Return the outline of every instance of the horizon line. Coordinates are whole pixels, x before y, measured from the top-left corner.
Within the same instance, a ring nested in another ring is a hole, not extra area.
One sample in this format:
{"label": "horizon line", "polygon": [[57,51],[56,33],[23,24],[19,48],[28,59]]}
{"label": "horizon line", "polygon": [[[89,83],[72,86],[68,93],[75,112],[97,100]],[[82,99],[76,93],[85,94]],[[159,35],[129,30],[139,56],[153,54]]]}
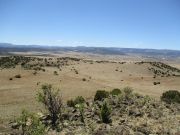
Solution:
{"label": "horizon line", "polygon": [[50,47],[75,47],[73,48],[80,47],[95,48],[112,48],[127,49],[133,49],[148,50],[163,50],[176,51],[180,51],[180,49],[174,49],[160,48],[155,48],[157,49],[153,48],[147,48],[133,47],[124,47],[110,46],[91,46],[81,45],[77,46],[79,45],[71,46],[73,45],[69,46],[69,45],[66,46],[62,45],[64,46],[58,45],[52,45],[46,44],[48,45],[42,44],[17,44],[5,42],[0,42],[0,44],[8,44],[12,46],[35,46]]}

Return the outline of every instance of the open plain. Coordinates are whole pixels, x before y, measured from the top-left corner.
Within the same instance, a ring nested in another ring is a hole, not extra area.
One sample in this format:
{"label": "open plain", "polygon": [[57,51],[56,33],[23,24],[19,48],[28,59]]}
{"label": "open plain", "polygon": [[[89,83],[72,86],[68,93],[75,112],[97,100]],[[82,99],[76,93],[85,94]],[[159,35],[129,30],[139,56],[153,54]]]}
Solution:
{"label": "open plain", "polygon": [[[97,90],[105,90],[109,91],[115,88],[123,88],[127,86],[133,88],[135,92],[145,95],[149,95],[154,98],[158,99],[164,91],[171,90],[180,90],[180,69],[179,71],[180,64],[176,61],[166,61],[160,62],[154,59],[145,59],[138,57],[123,56],[109,55],[99,55],[76,53],[70,53],[55,55],[43,55],[39,56],[31,52],[27,54],[17,54],[14,56],[2,56],[0,59],[1,63],[0,78],[0,119],[2,122],[12,118],[19,115],[22,109],[26,109],[32,111],[39,110],[40,107],[36,100],[36,95],[42,84],[51,84],[55,87],[60,89],[62,97],[64,101],[78,96],[82,96],[86,98],[92,98]],[[21,77],[17,77],[18,74]],[[6,57],[9,59],[4,59]]]}

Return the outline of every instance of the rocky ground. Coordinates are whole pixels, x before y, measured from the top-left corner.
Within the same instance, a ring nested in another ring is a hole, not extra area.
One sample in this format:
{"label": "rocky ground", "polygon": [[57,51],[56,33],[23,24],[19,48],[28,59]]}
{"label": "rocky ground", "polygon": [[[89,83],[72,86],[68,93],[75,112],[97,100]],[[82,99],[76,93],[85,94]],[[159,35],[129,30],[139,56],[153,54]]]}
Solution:
{"label": "rocky ground", "polygon": [[[168,104],[162,101],[158,101],[148,96],[143,96],[133,92],[131,90],[127,90],[121,92],[121,93],[110,95],[102,100],[89,99],[82,103],[83,105],[83,109],[80,109],[77,103],[74,107],[70,107],[65,104],[63,105],[62,118],[61,122],[58,125],[58,130],[53,130],[48,126],[46,130],[48,135],[57,135],[55,134],[64,135],[180,135],[180,104]],[[109,118],[111,120],[107,123],[103,123],[101,117],[101,112],[102,106],[106,102],[110,110],[110,114]],[[40,118],[43,123],[48,123],[48,114],[37,113],[38,117]],[[21,133],[16,129],[12,129],[12,135]],[[11,126],[15,123],[11,124]]]}

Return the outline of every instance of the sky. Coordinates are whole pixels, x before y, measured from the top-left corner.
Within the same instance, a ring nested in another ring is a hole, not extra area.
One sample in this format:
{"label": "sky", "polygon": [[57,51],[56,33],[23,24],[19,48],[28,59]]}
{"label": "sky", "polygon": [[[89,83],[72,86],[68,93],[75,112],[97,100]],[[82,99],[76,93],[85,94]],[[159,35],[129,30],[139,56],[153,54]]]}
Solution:
{"label": "sky", "polygon": [[0,0],[0,42],[27,45],[48,45],[71,46],[83,46],[114,47],[137,48],[171,49],[180,50],[180,0]]}

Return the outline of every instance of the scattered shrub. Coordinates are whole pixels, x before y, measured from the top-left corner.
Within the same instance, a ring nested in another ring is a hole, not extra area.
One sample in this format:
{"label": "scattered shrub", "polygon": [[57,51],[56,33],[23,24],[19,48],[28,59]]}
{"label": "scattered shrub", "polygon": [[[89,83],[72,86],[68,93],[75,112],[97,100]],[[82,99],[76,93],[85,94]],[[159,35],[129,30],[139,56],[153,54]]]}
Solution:
{"label": "scattered shrub", "polygon": [[133,89],[129,87],[125,87],[123,90],[125,94],[126,95],[130,95],[133,91]]}
{"label": "scattered shrub", "polygon": [[9,78],[9,80],[13,80],[13,78]]}
{"label": "scattered shrub", "polygon": [[57,71],[54,71],[54,75],[58,75]]}
{"label": "scattered shrub", "polygon": [[75,98],[74,102],[75,106],[77,104],[81,104],[85,102],[85,99],[81,96],[79,96]]}
{"label": "scattered shrub", "polygon": [[45,135],[45,125],[43,124],[42,123],[37,116],[34,116],[36,115],[28,112],[29,111],[23,110],[21,115],[16,121],[18,129],[21,130],[22,134],[23,135]]}
{"label": "scattered shrub", "polygon": [[180,103],[180,92],[176,90],[171,90],[164,92],[161,97],[161,100],[166,102],[167,103],[176,103],[174,102],[179,103]]}
{"label": "scattered shrub", "polygon": [[127,101],[132,100],[133,94],[132,95],[133,89],[129,87],[125,87],[123,90],[124,92],[124,96],[125,100],[129,100]]}
{"label": "scattered shrub", "polygon": [[113,95],[117,95],[121,94],[121,90],[117,88],[115,89],[114,89],[109,93]]}
{"label": "scattered shrub", "polygon": [[160,84],[160,82],[153,82],[154,85]]}
{"label": "scattered shrub", "polygon": [[34,70],[33,75],[36,75],[37,73],[37,71],[35,71]]}
{"label": "scattered shrub", "polygon": [[98,100],[101,101],[105,98],[107,98],[109,96],[109,92],[108,92],[104,90],[97,90],[96,95],[95,93],[94,101]]}
{"label": "scattered shrub", "polygon": [[72,99],[67,101],[67,106],[71,107],[75,107],[75,104],[73,100]]}
{"label": "scattered shrub", "polygon": [[59,120],[63,120],[61,119],[62,113],[61,115],[62,111],[62,100],[60,96],[59,95],[59,90],[55,91],[54,90],[52,87],[53,86],[48,84],[46,85],[42,85],[42,92],[39,92],[38,95],[38,101],[42,103],[48,111],[51,119],[51,122],[52,128],[56,128],[59,121]]}
{"label": "scattered shrub", "polygon": [[78,73],[78,71],[76,70],[74,70],[77,75]]}
{"label": "scattered shrub", "polygon": [[80,103],[81,104],[76,104],[75,107],[79,110],[81,118],[81,122],[84,123],[85,123],[84,118],[84,104]]}
{"label": "scattered shrub", "polygon": [[70,107],[74,107],[78,104],[82,104],[85,103],[85,99],[81,96],[76,97],[73,101],[72,99],[67,101],[67,105]]}
{"label": "scattered shrub", "polygon": [[14,78],[21,78],[21,75],[19,74],[14,76],[16,77]]}
{"label": "scattered shrub", "polygon": [[111,111],[109,107],[106,102],[104,102],[101,108],[101,112],[100,115],[101,113],[101,118],[103,123],[110,123],[111,121],[110,117]]}
{"label": "scattered shrub", "polygon": [[82,81],[86,81],[86,78],[83,78]]}

